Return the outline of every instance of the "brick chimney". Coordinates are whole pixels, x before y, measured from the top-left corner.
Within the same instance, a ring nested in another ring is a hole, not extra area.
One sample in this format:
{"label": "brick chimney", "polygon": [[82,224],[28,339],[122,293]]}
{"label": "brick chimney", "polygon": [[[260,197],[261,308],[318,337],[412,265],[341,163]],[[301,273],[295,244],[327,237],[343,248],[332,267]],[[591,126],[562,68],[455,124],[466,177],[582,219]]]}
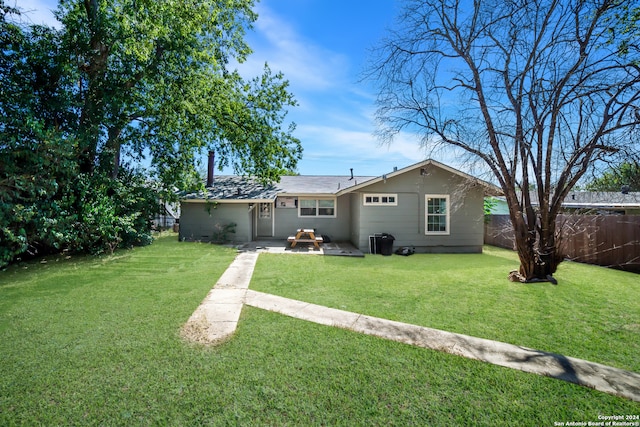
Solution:
{"label": "brick chimney", "polygon": [[213,151],[209,151],[208,156],[208,165],[207,176],[206,187],[211,187],[213,186],[214,178],[215,156],[215,152]]}

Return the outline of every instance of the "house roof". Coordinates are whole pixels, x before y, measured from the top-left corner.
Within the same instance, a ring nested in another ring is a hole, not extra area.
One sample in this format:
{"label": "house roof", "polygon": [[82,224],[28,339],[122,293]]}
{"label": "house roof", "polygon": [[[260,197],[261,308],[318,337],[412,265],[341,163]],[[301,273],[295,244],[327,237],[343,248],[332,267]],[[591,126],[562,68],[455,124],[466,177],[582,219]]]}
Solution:
{"label": "house roof", "polygon": [[206,188],[205,192],[188,193],[181,196],[182,200],[214,200],[232,202],[261,201],[268,202],[273,201],[278,193],[277,188],[273,185],[264,185],[257,180],[248,177],[219,175],[214,177],[214,181],[212,186]]}
{"label": "house roof", "polygon": [[[562,207],[572,209],[602,209],[606,210],[625,209],[640,209],[640,192],[629,192],[627,195],[620,192],[602,192],[580,191],[574,191],[569,193],[562,203]],[[537,194],[535,191],[530,192],[531,203],[534,207],[539,205]],[[505,203],[505,199],[501,197],[498,199]]]}
{"label": "house roof", "polygon": [[619,209],[640,208],[640,192],[629,192],[627,195],[620,192],[601,192],[575,191],[568,194],[563,203],[563,207],[568,208],[586,209],[590,208],[611,209]]}
{"label": "house roof", "polygon": [[434,166],[442,169],[459,176],[472,183],[484,187],[486,195],[498,196],[504,194],[498,186],[482,180],[458,170],[432,159],[429,159],[409,166],[402,169],[395,170],[389,173],[376,177],[369,181],[363,182],[352,188],[347,189],[340,192],[342,194],[374,184],[408,172],[420,168],[425,168],[429,166]]}
{"label": "house roof", "polygon": [[332,196],[345,194],[412,170],[430,165],[436,166],[469,180],[474,184],[483,185],[486,194],[503,194],[498,187],[433,160],[427,160],[377,177],[371,176],[340,176],[306,175],[282,176],[280,182],[266,185],[253,178],[248,177],[221,175],[215,175],[213,185],[206,188],[206,194],[200,192],[181,195],[182,200],[202,201],[213,200],[231,203],[236,202],[272,202],[278,196],[294,195],[299,196]]}
{"label": "house roof", "polygon": [[182,195],[182,200],[215,200],[229,202],[244,202],[248,201],[259,202],[271,202],[279,195],[285,196],[289,194],[294,195],[335,195],[342,189],[351,188],[364,181],[373,179],[375,177],[356,176],[352,178],[348,176],[282,176],[280,182],[268,185],[264,185],[257,180],[252,178],[237,176],[219,175],[214,177],[213,185],[206,188],[206,195],[199,192]]}
{"label": "house roof", "polygon": [[340,192],[349,191],[362,183],[370,181],[376,177],[368,176],[355,176],[352,178],[349,176],[304,176],[282,176],[280,183],[276,184],[279,189],[281,194],[294,194],[298,195],[305,194],[330,194],[334,195]]}

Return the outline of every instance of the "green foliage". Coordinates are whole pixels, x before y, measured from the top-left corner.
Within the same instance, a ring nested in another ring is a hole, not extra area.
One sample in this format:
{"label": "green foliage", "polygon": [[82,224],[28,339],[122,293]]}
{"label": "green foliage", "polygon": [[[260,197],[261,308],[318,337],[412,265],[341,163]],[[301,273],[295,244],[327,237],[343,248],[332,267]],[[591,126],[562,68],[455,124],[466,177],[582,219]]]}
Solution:
{"label": "green foliage", "polygon": [[61,152],[62,147],[56,141],[40,144],[31,152],[29,145],[11,151],[0,148],[0,267],[12,260],[14,256],[27,252],[35,255],[42,246],[60,250],[65,239],[62,224],[66,221],[65,216],[67,212],[63,198],[65,188],[72,179],[68,172],[66,159]]}
{"label": "green foliage", "polygon": [[[196,172],[196,157],[204,150],[216,150],[221,167],[231,164],[238,171],[269,181],[277,180],[284,170],[294,168],[301,155],[301,142],[292,136],[294,124],[282,129],[288,107],[297,105],[282,74],[272,74],[267,65],[262,75],[248,81],[226,68],[231,60],[243,62],[250,51],[243,38],[245,32],[256,19],[252,0],[210,0],[195,2],[168,0],[160,2],[130,0],[82,2],[77,0],[63,0],[56,14],[64,25],[62,38],[66,49],[78,58],[82,103],[78,131],[81,142],[78,149],[82,172],[90,172],[97,166],[115,175],[121,150],[137,158],[149,152],[155,175],[166,188],[183,187],[191,183]],[[94,162],[96,157],[100,159],[98,166]]]}
{"label": "green foliage", "polygon": [[[95,254],[110,252],[117,248],[151,244],[151,220],[158,208],[157,193],[145,183],[143,177],[132,172],[122,173],[116,181],[99,174],[89,175],[85,174],[67,175],[69,169],[59,168],[60,163],[49,159],[54,153],[42,153],[43,144],[40,144],[40,151],[30,154],[33,158],[28,161],[20,158],[29,151],[0,151],[0,163],[5,165],[0,173],[2,195],[0,207],[0,267],[4,266],[16,257],[48,254],[52,252],[86,252]],[[39,169],[34,171],[20,165],[38,165]]]}
{"label": "green foliage", "polygon": [[4,15],[0,15],[0,37],[5,48],[0,50],[0,77],[3,83],[0,88],[0,268],[22,253],[31,254],[63,249],[65,241],[66,216],[69,210],[64,197],[78,172],[71,154],[76,140],[68,135],[73,119],[64,112],[72,108],[72,100],[59,90],[63,80],[64,68],[57,52],[56,35],[54,30],[36,26],[30,32],[25,32],[19,27],[6,21]]}
{"label": "green foliage", "polygon": [[[264,181],[277,181],[283,172],[294,169],[301,155],[301,142],[291,135],[296,125],[285,126],[286,108],[297,105],[283,76],[265,67],[262,75],[247,81],[226,69],[231,61],[243,62],[251,51],[243,36],[256,18],[253,0],[160,1],[138,0],[60,0],[56,15],[62,24],[62,29],[22,25],[19,11],[0,0],[0,201],[0,268],[18,257],[61,251],[104,253],[119,247],[148,244],[151,240],[150,228],[158,197],[175,197],[175,190],[203,186],[197,178],[196,159],[203,150],[217,150],[220,166],[228,165]],[[150,154],[152,171],[134,171],[120,159],[123,153],[135,160]],[[154,178],[157,194],[145,182]]]}
{"label": "green foliage", "polygon": [[112,253],[116,248],[148,245],[152,242],[151,231],[151,218],[158,212],[157,193],[147,186],[140,175],[128,172],[115,180],[99,175],[83,176],[76,182],[72,191],[76,210],[71,222],[72,227],[68,236],[68,247],[71,251],[98,254],[106,252]]}
{"label": "green foliage", "polygon": [[613,13],[610,20],[611,24],[609,28],[610,42],[618,46],[619,54],[624,56],[627,55],[634,55],[636,61],[639,61],[640,47],[637,40],[640,36],[640,6],[634,5],[632,2],[622,1],[617,8],[613,9]]}
{"label": "green foliage", "polygon": [[489,222],[489,216],[493,214],[492,213],[493,210],[498,204],[497,200],[493,197],[485,197],[483,200],[483,207],[485,222]]}
{"label": "green foliage", "polygon": [[640,164],[637,162],[624,162],[616,166],[611,168],[603,173],[601,176],[594,179],[586,185],[586,189],[592,191],[609,191],[620,192],[623,186],[628,186],[630,191],[640,191]]}
{"label": "green foliage", "polygon": [[3,80],[0,101],[0,268],[18,257],[33,256],[62,251],[100,253],[120,247],[147,244],[151,241],[150,220],[157,208],[157,194],[146,185],[141,175],[125,170],[115,180],[98,171],[92,174],[81,173],[76,153],[78,139],[73,136],[78,123],[74,111],[78,103],[75,95],[68,91],[74,75],[70,66],[61,52],[59,34],[55,30],[42,27],[33,27],[27,31],[5,20],[5,15],[0,15],[2,41],[5,48],[0,51],[0,75]]}
{"label": "green foliage", "polygon": [[220,223],[215,224],[214,229],[212,236],[212,241],[216,243],[224,243],[230,241],[230,234],[235,234],[237,224],[232,222],[227,224],[218,224]]}

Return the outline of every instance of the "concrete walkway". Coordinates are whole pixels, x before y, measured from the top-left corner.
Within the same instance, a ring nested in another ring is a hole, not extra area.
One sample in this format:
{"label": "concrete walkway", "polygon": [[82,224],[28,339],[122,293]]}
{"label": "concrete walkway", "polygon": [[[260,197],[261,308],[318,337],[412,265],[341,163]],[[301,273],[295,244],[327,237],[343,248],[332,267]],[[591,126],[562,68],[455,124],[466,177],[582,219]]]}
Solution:
{"label": "concrete walkway", "polygon": [[216,343],[228,338],[235,332],[243,304],[324,325],[342,328],[369,335],[444,352],[501,366],[563,380],[640,402],[640,374],[566,356],[470,336],[368,316],[248,290],[249,284],[258,256],[257,252],[244,252],[239,254],[188,321],[183,330],[185,337],[201,343]]}
{"label": "concrete walkway", "polygon": [[190,340],[206,344],[219,342],[228,338],[235,332],[255,265],[259,254],[255,252],[241,252],[237,256],[183,327],[183,335]]}

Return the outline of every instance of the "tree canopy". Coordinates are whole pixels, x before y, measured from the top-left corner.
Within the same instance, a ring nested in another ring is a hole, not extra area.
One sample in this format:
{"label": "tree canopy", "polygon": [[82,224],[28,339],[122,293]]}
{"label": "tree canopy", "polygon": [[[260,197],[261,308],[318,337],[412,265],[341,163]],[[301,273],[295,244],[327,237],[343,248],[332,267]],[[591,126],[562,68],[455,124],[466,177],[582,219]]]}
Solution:
{"label": "tree canopy", "polygon": [[[266,63],[261,75],[246,80],[231,65],[244,61],[251,51],[243,37],[256,18],[253,0],[205,0],[191,3],[180,0],[60,0],[56,16],[63,26],[59,29],[24,24],[19,9],[0,3],[0,159],[0,266],[23,253],[44,253],[63,250],[99,252],[117,247],[149,242],[150,219],[158,205],[158,197],[171,197],[175,190],[204,185],[197,176],[199,158],[210,149],[216,152],[220,167],[231,166],[239,173],[251,175],[265,181],[277,181],[281,175],[295,169],[302,152],[300,141],[292,135],[296,124],[286,122],[287,109],[297,104],[282,73],[273,73]],[[142,171],[134,161],[146,158],[151,168]]]}
{"label": "tree canopy", "polygon": [[470,2],[457,0],[407,0],[399,20],[397,30],[393,31],[378,50],[369,75],[379,83],[377,118],[382,139],[391,143],[396,133],[404,129],[421,135],[423,145],[434,147],[455,147],[467,153],[472,161],[482,160],[501,187],[508,203],[521,265],[516,277],[524,281],[550,279],[563,258],[560,233],[555,222],[564,197],[598,160],[615,160],[639,151],[632,134],[640,123],[640,71],[636,49],[618,49],[625,44],[615,30],[629,26],[629,0],[495,0]]}
{"label": "tree canopy", "polygon": [[229,69],[230,61],[242,62],[251,51],[244,39],[244,33],[256,19],[252,0],[211,0],[195,2],[135,0],[62,0],[57,15],[64,26],[63,41],[77,68],[81,100],[78,128],[80,143],[78,154],[83,172],[90,172],[97,164],[116,175],[122,148],[139,157],[148,152],[162,182],[175,185],[186,171],[193,173],[194,156],[204,150],[216,149],[222,165],[232,164],[238,170],[266,180],[277,180],[282,171],[294,168],[301,152],[300,142],[292,136],[293,124],[282,130],[287,108],[297,104],[287,89],[288,84],[280,73],[273,74],[266,64],[263,75],[247,82],[234,70]]}
{"label": "tree canopy", "polygon": [[627,191],[640,192],[640,163],[627,161],[620,164],[605,171],[599,176],[591,180],[586,186],[586,190],[597,191],[610,191],[614,192]]}

